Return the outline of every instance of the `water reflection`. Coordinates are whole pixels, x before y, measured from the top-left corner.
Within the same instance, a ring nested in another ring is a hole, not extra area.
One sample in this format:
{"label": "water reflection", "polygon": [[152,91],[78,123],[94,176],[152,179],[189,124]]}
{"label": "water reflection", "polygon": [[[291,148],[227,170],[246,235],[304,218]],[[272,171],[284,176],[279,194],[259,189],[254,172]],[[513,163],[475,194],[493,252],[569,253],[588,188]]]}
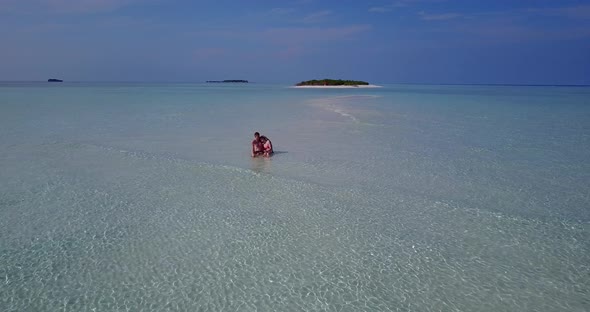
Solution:
{"label": "water reflection", "polygon": [[260,157],[253,157],[251,161],[251,170],[258,173],[270,173],[271,167],[271,157],[262,157],[258,156]]}

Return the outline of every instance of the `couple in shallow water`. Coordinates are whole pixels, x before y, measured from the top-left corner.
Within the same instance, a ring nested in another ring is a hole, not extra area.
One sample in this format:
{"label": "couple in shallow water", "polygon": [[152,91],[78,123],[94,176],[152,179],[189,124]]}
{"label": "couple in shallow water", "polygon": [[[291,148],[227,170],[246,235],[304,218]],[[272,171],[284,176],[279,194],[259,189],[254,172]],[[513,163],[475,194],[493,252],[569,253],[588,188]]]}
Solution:
{"label": "couple in shallow water", "polygon": [[272,143],[266,136],[262,136],[258,133],[260,132],[255,132],[254,135],[254,139],[252,142],[252,151],[251,156],[254,157],[260,156],[269,157],[274,153],[272,145]]}

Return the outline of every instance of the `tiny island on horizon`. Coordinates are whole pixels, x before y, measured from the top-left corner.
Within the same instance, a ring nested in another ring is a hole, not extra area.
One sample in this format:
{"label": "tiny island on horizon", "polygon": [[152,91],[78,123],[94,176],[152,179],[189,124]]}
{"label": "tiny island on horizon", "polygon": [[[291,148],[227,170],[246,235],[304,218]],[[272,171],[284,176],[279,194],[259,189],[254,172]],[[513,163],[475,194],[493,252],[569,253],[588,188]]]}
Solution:
{"label": "tiny island on horizon", "polygon": [[46,81],[50,82],[63,82],[63,80],[59,79],[51,78]]}
{"label": "tiny island on horizon", "polygon": [[208,80],[207,83],[248,83],[248,80]]}

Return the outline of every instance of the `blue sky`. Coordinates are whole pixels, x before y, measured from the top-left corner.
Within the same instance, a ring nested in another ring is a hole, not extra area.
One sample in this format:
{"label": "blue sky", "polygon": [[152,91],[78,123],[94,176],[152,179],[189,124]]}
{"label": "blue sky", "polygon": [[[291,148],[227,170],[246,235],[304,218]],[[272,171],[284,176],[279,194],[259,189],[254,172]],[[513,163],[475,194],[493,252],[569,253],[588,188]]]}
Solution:
{"label": "blue sky", "polygon": [[300,0],[284,1],[226,0],[204,1],[168,0],[0,0],[0,80],[44,80],[52,76],[70,81],[200,81],[222,79],[247,79],[254,82],[294,83],[303,80],[318,78],[360,79],[375,83],[495,83],[518,84],[590,84],[590,1],[522,0],[382,0],[364,1]]}

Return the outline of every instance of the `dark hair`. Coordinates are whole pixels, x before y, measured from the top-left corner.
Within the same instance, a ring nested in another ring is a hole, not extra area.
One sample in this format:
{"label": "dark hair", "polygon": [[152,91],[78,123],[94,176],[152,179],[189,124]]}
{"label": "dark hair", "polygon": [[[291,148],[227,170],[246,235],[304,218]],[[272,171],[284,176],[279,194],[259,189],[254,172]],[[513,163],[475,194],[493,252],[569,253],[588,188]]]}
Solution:
{"label": "dark hair", "polygon": [[260,136],[259,132],[255,132],[254,135],[255,136]]}

